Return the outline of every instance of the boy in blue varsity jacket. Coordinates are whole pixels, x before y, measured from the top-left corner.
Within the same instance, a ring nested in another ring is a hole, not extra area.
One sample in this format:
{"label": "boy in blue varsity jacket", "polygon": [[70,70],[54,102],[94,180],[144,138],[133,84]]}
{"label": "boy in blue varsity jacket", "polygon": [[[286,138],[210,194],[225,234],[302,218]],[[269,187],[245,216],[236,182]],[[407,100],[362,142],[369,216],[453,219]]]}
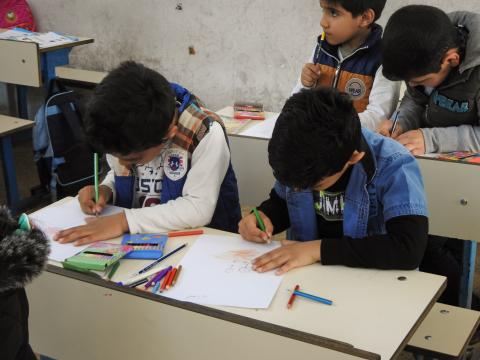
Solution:
{"label": "boy in blue varsity jacket", "polygon": [[426,246],[428,227],[427,208],[422,179],[415,159],[404,147],[392,140],[361,127],[358,115],[347,95],[328,88],[304,90],[292,96],[286,103],[278,119],[268,148],[270,164],[277,180],[269,198],[258,207],[266,227],[266,233],[258,229],[255,216],[251,214],[243,218],[239,225],[239,232],[247,241],[264,242],[273,234],[289,228],[295,241],[284,241],[280,247],[254,260],[253,265],[254,269],[261,272],[277,268],[277,273],[281,274],[293,268],[317,262],[327,265],[342,265],[386,269],[414,269],[418,267]]}
{"label": "boy in blue varsity jacket", "polygon": [[382,74],[381,66],[380,43],[383,29],[375,22],[380,16],[387,0],[320,0],[320,5],[323,11],[320,23],[325,35],[324,39],[319,35],[318,42],[310,59],[303,67],[297,84],[293,91],[294,94],[303,88],[315,88],[320,85],[332,87],[349,94],[359,115],[362,125],[374,131],[380,121],[391,116],[398,103],[400,83],[387,80]]}
{"label": "boy in blue varsity jacket", "polygon": [[94,186],[87,186],[79,191],[79,200],[82,210],[87,214],[100,213],[109,201],[126,209],[119,214],[94,219],[86,225],[58,232],[57,241],[81,244],[117,237],[124,233],[162,233],[170,231],[207,225],[221,230],[236,231],[238,222],[241,217],[236,179],[230,160],[230,154],[225,130],[221,119],[214,113],[205,108],[198,98],[180,85],[169,83],[162,75],[135,62],[125,62],[110,73],[97,87],[87,110],[85,129],[89,142],[97,149],[108,154],[107,159],[111,169],[99,188],[99,202],[94,203]]}

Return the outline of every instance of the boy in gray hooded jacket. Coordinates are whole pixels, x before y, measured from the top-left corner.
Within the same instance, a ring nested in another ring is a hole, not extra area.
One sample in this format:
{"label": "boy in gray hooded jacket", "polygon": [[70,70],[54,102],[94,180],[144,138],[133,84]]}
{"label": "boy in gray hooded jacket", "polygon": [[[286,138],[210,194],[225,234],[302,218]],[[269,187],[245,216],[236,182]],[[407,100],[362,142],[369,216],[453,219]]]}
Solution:
{"label": "boy in gray hooded jacket", "polygon": [[[383,38],[383,73],[389,80],[404,80],[407,84],[407,90],[399,108],[398,122],[392,137],[404,145],[415,155],[434,152],[444,152],[461,150],[480,151],[480,129],[479,125],[480,97],[480,15],[469,12],[455,12],[448,15],[438,8],[422,5],[410,5],[397,10],[390,18],[386,26]],[[379,126],[378,131],[388,137],[392,126],[392,120],[384,120]]]}
{"label": "boy in gray hooded jacket", "polygon": [[[382,47],[383,71],[385,77],[391,80],[404,80],[407,84],[407,90],[397,111],[398,121],[393,132],[391,120],[385,120],[378,126],[378,131],[386,136],[391,136],[402,144],[415,155],[436,152],[444,152],[461,150],[480,151],[480,15],[469,12],[455,12],[448,15],[438,8],[422,5],[410,5],[397,10],[390,18],[385,28]],[[447,287],[439,301],[458,306],[461,272],[461,255],[464,242],[430,235],[424,257],[420,266],[420,270],[443,275],[448,278]]]}

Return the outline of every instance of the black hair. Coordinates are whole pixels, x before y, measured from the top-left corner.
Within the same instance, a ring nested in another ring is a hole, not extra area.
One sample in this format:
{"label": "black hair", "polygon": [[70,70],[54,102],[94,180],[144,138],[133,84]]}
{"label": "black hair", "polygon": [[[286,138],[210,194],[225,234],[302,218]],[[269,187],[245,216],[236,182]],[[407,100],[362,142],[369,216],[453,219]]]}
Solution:
{"label": "black hair", "polygon": [[326,0],[327,3],[333,5],[339,5],[343,7],[343,8],[351,13],[354,18],[362,14],[369,9],[373,10],[375,14],[375,17],[373,22],[377,21],[380,17],[385,6],[386,0]]}
{"label": "black hair", "polygon": [[341,171],[355,150],[360,150],[361,138],[361,127],[359,117],[348,95],[329,88],[321,88],[313,90],[303,90],[299,93],[295,94],[287,100],[279,116],[268,147],[269,161],[276,179],[282,183],[293,188],[305,189],[311,188],[325,177]]}
{"label": "black hair", "polygon": [[412,78],[440,71],[443,58],[448,49],[458,48],[462,57],[469,31],[464,28],[455,26],[451,21],[446,13],[435,7],[424,5],[410,5],[399,9],[390,17],[385,28],[382,41],[383,75],[390,80],[403,80],[407,81]]}
{"label": "black hair", "polygon": [[87,107],[85,122],[85,128],[87,139],[97,151],[125,155],[144,150],[159,145],[166,134],[175,114],[175,95],[168,82],[161,74],[138,63],[128,60],[109,73],[97,87]]}

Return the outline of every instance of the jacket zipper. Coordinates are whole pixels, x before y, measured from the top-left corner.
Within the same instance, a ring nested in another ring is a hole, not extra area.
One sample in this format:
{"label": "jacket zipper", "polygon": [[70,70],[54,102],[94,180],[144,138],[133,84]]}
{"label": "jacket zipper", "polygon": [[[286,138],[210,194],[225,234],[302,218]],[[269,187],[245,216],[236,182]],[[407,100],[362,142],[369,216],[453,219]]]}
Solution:
{"label": "jacket zipper", "polygon": [[364,46],[355,50],[355,51],[346,57],[341,61],[336,57],[330,54],[322,48],[319,49],[323,52],[323,53],[337,61],[337,66],[335,72],[334,78],[332,84],[332,88],[337,88],[341,67],[344,61],[348,59],[354,55],[359,51],[363,50],[368,49],[368,46]]}

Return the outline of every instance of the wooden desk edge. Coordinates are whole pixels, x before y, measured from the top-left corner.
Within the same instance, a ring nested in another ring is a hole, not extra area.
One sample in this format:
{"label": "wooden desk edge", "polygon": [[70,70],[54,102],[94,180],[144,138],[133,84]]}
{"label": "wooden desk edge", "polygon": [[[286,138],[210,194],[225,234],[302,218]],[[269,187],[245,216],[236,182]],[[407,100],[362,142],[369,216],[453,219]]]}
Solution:
{"label": "wooden desk edge", "polygon": [[398,357],[401,351],[402,351],[408,347],[408,342],[412,337],[426,317],[433,307],[445,289],[447,285],[447,281],[445,278],[440,289],[439,288],[436,294],[432,299],[428,306],[425,309],[422,314],[418,319],[416,323],[412,328],[403,341],[401,345],[397,350],[392,357],[394,359]]}
{"label": "wooden desk edge", "polygon": [[[113,282],[93,277],[79,272],[71,271],[55,265],[48,264],[46,270],[51,273],[81,281],[113,290],[141,297],[143,298],[197,313],[233,323],[289,338],[295,340],[326,348],[369,360],[379,360],[381,357],[377,354],[356,348],[352,345],[347,343],[311,334],[243,316],[208,307],[208,306],[187,302],[177,300],[128,287],[120,286]],[[436,300],[432,302],[432,306]],[[420,320],[416,326],[420,324]]]}
{"label": "wooden desk edge", "polygon": [[39,53],[44,53],[62,49],[67,48],[71,48],[73,47],[91,43],[95,42],[93,38],[82,38],[77,41],[72,41],[72,42],[59,45],[50,47],[43,48],[39,48]]}
{"label": "wooden desk edge", "polygon": [[444,162],[459,164],[464,165],[469,165],[480,166],[480,163],[471,163],[458,160],[454,160],[442,158],[442,159],[435,157],[424,156],[422,155],[418,155],[414,157],[418,160],[424,160]]}
{"label": "wooden desk edge", "polygon": [[[30,121],[30,123],[14,128],[8,131],[2,132],[0,132],[0,138],[3,137],[5,137],[18,132],[31,128],[34,126],[34,121]],[[22,119],[20,120],[25,120],[23,119]],[[1,122],[1,117],[0,120]]]}

